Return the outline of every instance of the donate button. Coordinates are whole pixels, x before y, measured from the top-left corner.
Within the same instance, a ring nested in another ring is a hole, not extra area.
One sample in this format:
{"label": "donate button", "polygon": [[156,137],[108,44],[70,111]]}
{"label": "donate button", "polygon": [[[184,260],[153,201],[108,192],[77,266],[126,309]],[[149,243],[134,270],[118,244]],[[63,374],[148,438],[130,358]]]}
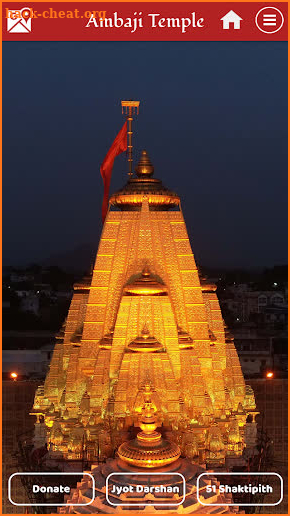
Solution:
{"label": "donate button", "polygon": [[[89,505],[94,501],[95,495],[95,482],[94,478],[90,473],[78,472],[22,472],[13,474],[9,477],[8,484],[8,498],[11,504],[18,506],[82,506]],[[90,502],[82,503],[59,502],[69,497],[72,490],[76,487],[77,483],[81,478],[87,480],[88,484],[89,492],[91,492],[91,497]],[[17,495],[19,486],[19,482],[26,486],[26,491],[29,499],[34,501],[24,503],[20,503],[17,499]]]}

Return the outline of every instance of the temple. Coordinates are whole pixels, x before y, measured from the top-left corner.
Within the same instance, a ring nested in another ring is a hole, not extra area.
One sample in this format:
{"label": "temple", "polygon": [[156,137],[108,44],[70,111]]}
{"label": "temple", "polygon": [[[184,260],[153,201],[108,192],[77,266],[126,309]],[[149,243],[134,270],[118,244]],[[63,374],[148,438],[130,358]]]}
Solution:
{"label": "temple", "polygon": [[[49,372],[44,385],[38,388],[32,413],[36,415],[35,446],[39,445],[44,435],[49,447],[50,458],[55,461],[60,457],[68,463],[80,459],[85,446],[88,464],[107,460],[106,469],[123,467],[156,468],[179,464],[189,479],[194,477],[193,469],[223,467],[240,458],[244,447],[244,427],[248,413],[256,414],[253,390],[245,384],[233,339],[223,320],[216,292],[216,286],[199,275],[184,220],[179,196],[165,187],[155,176],[152,163],[144,149],[134,174],[130,173],[126,186],[111,196],[92,274],[76,284],[67,318],[57,337]],[[152,424],[147,434],[148,417]]]}

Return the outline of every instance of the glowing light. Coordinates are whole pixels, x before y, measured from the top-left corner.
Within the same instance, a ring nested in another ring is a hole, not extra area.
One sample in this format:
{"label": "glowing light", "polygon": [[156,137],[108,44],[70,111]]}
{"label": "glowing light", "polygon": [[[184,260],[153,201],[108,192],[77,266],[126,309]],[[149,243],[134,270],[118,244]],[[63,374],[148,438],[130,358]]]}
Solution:
{"label": "glowing light", "polygon": [[18,374],[15,372],[11,372],[10,374],[10,378],[12,378],[15,382],[18,377]]}
{"label": "glowing light", "polygon": [[266,374],[266,378],[270,378],[269,379],[273,378],[274,374],[272,371],[268,371]]}

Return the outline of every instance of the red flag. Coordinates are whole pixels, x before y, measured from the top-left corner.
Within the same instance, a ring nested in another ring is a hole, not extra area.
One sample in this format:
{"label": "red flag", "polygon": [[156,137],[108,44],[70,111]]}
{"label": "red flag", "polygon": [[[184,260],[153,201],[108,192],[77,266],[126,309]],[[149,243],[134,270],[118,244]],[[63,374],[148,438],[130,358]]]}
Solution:
{"label": "red flag", "polygon": [[103,222],[104,222],[108,208],[109,192],[112,170],[115,158],[117,156],[121,153],[127,150],[127,121],[126,121],[116,137],[103,162],[100,169],[104,184],[104,194],[102,208],[102,218]]}

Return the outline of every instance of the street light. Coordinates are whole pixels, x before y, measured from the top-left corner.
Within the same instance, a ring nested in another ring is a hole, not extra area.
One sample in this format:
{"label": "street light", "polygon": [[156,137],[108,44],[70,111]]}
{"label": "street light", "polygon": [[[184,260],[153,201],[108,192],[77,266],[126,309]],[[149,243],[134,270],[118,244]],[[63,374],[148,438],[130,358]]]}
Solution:
{"label": "street light", "polygon": [[266,378],[268,379],[272,379],[274,375],[273,371],[268,371],[266,374]]}
{"label": "street light", "polygon": [[14,380],[15,382],[18,377],[18,374],[15,372],[11,372],[10,374],[10,378]]}

